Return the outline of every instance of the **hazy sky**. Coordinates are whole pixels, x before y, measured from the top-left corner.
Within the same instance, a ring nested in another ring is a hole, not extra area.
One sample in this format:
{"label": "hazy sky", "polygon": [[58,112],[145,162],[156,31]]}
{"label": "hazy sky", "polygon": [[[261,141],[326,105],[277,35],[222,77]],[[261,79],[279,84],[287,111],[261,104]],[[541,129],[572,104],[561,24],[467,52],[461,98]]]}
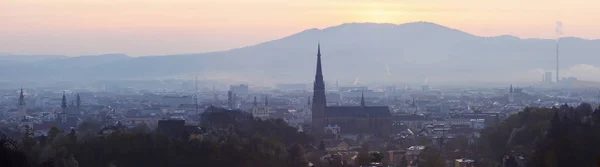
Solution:
{"label": "hazy sky", "polygon": [[477,35],[492,36],[508,34],[528,38],[555,38],[554,25],[559,20],[563,22],[565,35],[596,39],[600,37],[600,9],[600,1],[590,0],[295,0],[106,0],[0,0],[0,52],[20,54],[64,54],[70,56],[109,53],[124,53],[134,56],[192,53],[221,50],[250,45],[286,36],[310,28],[323,28],[350,22],[371,22],[402,23],[418,21],[428,21],[455,28]]}

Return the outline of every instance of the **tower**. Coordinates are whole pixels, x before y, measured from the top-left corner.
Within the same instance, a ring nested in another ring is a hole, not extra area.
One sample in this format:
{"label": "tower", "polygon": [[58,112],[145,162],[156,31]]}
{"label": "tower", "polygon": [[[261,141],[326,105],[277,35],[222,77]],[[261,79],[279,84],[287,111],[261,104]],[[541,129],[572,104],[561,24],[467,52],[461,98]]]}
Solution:
{"label": "tower", "polygon": [[233,96],[232,91],[228,91],[228,107],[231,109],[233,109]]}
{"label": "tower", "polygon": [[25,104],[23,88],[22,89],[21,87],[20,92],[18,103],[19,119],[24,120],[26,120],[26,113]]}
{"label": "tower", "polygon": [[318,132],[322,130],[324,126],[324,115],[326,104],[325,88],[325,84],[323,80],[323,77],[321,63],[320,42],[318,45],[317,62],[315,78],[313,89],[312,109],[312,128],[314,132]]}
{"label": "tower", "polygon": [[269,106],[268,98],[269,97],[265,96],[265,107]]}
{"label": "tower", "polygon": [[253,107],[258,107],[258,105],[256,95],[254,98]]}
{"label": "tower", "polygon": [[81,99],[79,94],[77,94],[76,99],[76,112],[80,114],[82,114],[81,111]]}
{"label": "tower", "polygon": [[559,39],[557,39],[556,42],[556,82],[558,85],[559,81]]}
{"label": "tower", "polygon": [[259,117],[260,113],[256,96],[255,95],[254,100],[252,110],[251,112],[254,117]]}
{"label": "tower", "polygon": [[514,90],[512,85],[511,83],[510,87],[508,100],[510,103],[514,102]]}
{"label": "tower", "polygon": [[67,106],[67,101],[65,92],[63,91],[62,101],[61,105],[62,111],[60,114],[60,122],[64,123],[66,122]]}
{"label": "tower", "polygon": [[360,103],[361,107],[365,107],[364,92],[365,91],[361,92],[361,102]]}
{"label": "tower", "polygon": [[81,99],[79,94],[77,94],[76,99],[76,107],[78,107],[78,109],[81,105]]}
{"label": "tower", "polygon": [[194,97],[195,107],[195,111],[197,115],[199,112],[198,97],[198,78],[196,75],[195,80],[195,92]]}

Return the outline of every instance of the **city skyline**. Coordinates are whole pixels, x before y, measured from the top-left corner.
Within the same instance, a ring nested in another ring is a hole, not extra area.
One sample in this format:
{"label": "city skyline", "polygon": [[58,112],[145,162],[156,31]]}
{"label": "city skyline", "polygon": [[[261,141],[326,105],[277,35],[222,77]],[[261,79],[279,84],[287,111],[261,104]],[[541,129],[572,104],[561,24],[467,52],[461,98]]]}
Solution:
{"label": "city skyline", "polygon": [[489,1],[483,2],[467,0],[449,2],[436,0],[419,2],[391,1],[310,1],[282,2],[270,0],[263,0],[250,2],[230,0],[214,2],[206,1],[161,1],[141,2],[136,0],[123,2],[86,1],[60,0],[51,2],[34,0],[0,2],[0,17],[3,21],[0,27],[0,52],[19,54],[58,54],[70,56],[89,55],[109,53],[122,53],[135,56],[161,55],[218,51],[247,46],[284,37],[311,28],[324,28],[345,23],[360,22],[388,23],[397,24],[422,21],[431,22],[464,31],[479,36],[489,36],[512,35],[524,38],[557,38],[554,29],[557,20],[563,22],[565,36],[573,36],[589,39],[600,39],[600,33],[595,31],[600,25],[590,22],[600,15],[593,7],[595,2],[573,1],[566,2],[526,1]]}

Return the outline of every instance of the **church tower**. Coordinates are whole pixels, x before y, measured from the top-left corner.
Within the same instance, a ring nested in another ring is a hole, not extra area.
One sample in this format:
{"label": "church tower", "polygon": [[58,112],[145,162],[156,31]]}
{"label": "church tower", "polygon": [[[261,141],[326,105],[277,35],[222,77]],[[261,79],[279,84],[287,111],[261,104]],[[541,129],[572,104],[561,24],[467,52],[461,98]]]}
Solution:
{"label": "church tower", "polygon": [[21,87],[20,92],[18,103],[18,106],[19,118],[17,119],[26,120],[26,113],[25,102],[23,88],[22,89]]}
{"label": "church tower", "polygon": [[61,105],[62,111],[59,116],[60,118],[60,122],[64,123],[66,122],[67,110],[67,102],[65,92],[63,92],[62,101]]}
{"label": "church tower", "polygon": [[312,126],[313,132],[321,132],[324,127],[324,114],[326,105],[325,88],[325,84],[323,80],[321,62],[320,43],[318,44],[317,63],[316,72],[314,84],[313,89],[312,109]]}
{"label": "church tower", "polygon": [[365,107],[366,106],[365,103],[364,96],[364,92],[365,91],[361,92],[361,99],[360,103],[361,107]]}

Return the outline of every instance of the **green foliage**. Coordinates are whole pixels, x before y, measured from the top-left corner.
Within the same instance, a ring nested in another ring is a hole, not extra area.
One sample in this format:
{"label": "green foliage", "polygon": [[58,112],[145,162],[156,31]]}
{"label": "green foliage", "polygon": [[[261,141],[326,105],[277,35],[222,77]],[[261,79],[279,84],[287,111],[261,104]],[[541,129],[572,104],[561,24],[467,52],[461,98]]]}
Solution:
{"label": "green foliage", "polygon": [[321,140],[319,144],[318,150],[321,151],[325,151],[326,150],[325,145],[323,140]]}
{"label": "green foliage", "polygon": [[0,134],[0,166],[21,167],[25,167],[29,166],[29,163],[27,159],[27,155],[19,146],[16,141],[13,140],[9,138],[3,134]]}
{"label": "green foliage", "polygon": [[446,165],[445,160],[441,155],[440,150],[439,150],[434,147],[429,147],[431,146],[427,147],[419,154],[419,166],[430,167],[445,167]]}
{"label": "green foliage", "polygon": [[96,133],[86,133],[95,129],[89,122],[82,130],[63,133],[56,128],[52,128],[49,132],[45,142],[33,143],[32,149],[26,151],[29,161],[34,166],[74,167],[141,166],[153,167],[174,166],[221,166],[254,167],[307,166],[308,162],[306,158],[304,149],[312,140],[308,135],[298,131],[281,120],[256,120],[240,112],[220,109],[202,115],[208,122],[204,128],[208,129],[208,133],[203,134],[201,138],[192,140],[186,138],[176,137],[175,138],[155,133],[148,133],[147,126],[139,126],[128,132],[118,132],[107,135],[100,135]]}
{"label": "green foliage", "polygon": [[363,143],[362,147],[360,149],[356,159],[355,160],[355,164],[360,165],[367,165],[371,163],[372,159],[373,159],[369,153],[369,147],[367,143]]}
{"label": "green foliage", "polygon": [[378,152],[374,152],[370,154],[371,158],[371,162],[380,163],[381,163],[384,157],[384,155],[382,153]]}
{"label": "green foliage", "polygon": [[499,162],[505,154],[515,147],[525,147],[525,150],[530,150],[534,140],[542,134],[549,126],[549,121],[555,111],[556,110],[543,108],[525,108],[523,112],[519,112],[518,114],[512,115],[505,120],[496,125],[484,129],[481,133],[481,137],[477,143],[475,150],[481,155]]}
{"label": "green foliage", "polygon": [[431,146],[433,144],[431,140],[428,138],[424,136],[417,136],[415,139],[416,145],[429,146]]}
{"label": "green foliage", "polygon": [[396,161],[398,162],[396,166],[401,167],[407,167],[408,165],[408,159],[407,161],[406,156],[402,156],[402,159],[400,161]]}
{"label": "green foliage", "polygon": [[367,165],[371,163],[372,158],[370,154],[363,152],[359,152],[355,160],[355,164],[360,165]]}
{"label": "green foliage", "polygon": [[94,120],[85,120],[77,127],[78,131],[82,132],[86,133],[84,132],[96,133],[101,130],[102,126],[102,123],[98,121]]}
{"label": "green foliage", "polygon": [[54,139],[57,135],[61,133],[61,131],[56,127],[51,127],[51,128],[48,132],[48,137],[50,141],[54,140]]}
{"label": "green foliage", "polygon": [[[522,112],[511,116],[499,124],[486,128],[482,133],[482,137],[477,141],[473,150],[484,158],[491,160],[499,164],[504,156],[518,153],[525,156],[528,161],[528,166],[595,166],[600,165],[600,144],[596,144],[600,139],[600,108],[593,111],[589,104],[583,103],[575,108],[564,105],[557,108],[527,108]],[[486,162],[490,162],[485,160],[479,162],[481,166]]]}

